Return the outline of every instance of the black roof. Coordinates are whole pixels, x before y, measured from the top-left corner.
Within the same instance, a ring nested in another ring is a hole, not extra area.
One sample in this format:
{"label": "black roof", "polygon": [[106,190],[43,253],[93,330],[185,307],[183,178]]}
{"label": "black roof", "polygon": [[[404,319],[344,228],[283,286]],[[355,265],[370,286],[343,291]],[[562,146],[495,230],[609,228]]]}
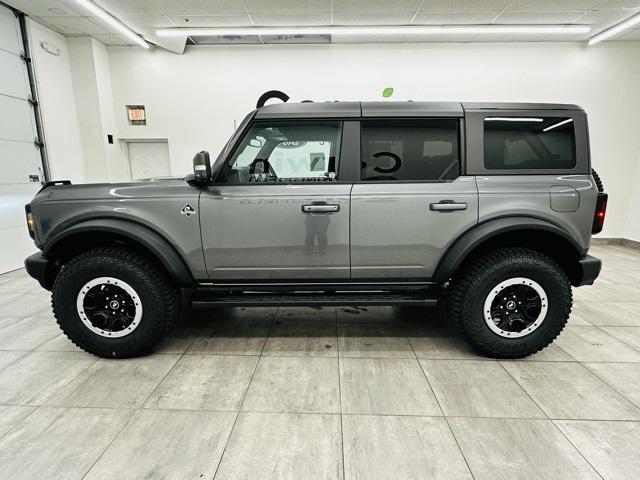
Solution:
{"label": "black roof", "polygon": [[527,103],[438,102],[389,101],[369,102],[330,102],[321,102],[282,103],[267,105],[257,109],[255,119],[278,118],[327,118],[392,117],[462,117],[467,110],[582,110],[580,106],[569,104]]}

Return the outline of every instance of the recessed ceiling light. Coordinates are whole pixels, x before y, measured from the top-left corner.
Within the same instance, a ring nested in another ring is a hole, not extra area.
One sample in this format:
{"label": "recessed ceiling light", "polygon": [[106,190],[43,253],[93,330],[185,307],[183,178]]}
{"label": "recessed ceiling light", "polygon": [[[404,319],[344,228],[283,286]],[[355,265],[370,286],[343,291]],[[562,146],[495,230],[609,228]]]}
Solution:
{"label": "recessed ceiling light", "polygon": [[144,48],[149,48],[149,44],[140,36],[100,7],[88,0],[74,0],[79,4],[89,11],[94,15],[102,20],[131,40]]}
{"label": "recessed ceiling light", "polygon": [[430,26],[409,25],[403,26],[332,26],[288,27],[242,27],[220,28],[169,28],[156,30],[156,35],[165,37],[198,36],[251,35],[369,35],[373,34],[398,35],[430,34],[437,35],[460,34],[536,34],[542,35],[555,34],[580,34],[589,33],[590,27],[582,25],[460,25]]}
{"label": "recessed ceiling light", "polygon": [[635,25],[640,23],[640,14],[637,14],[618,24],[596,35],[589,40],[588,44],[593,45],[612,37],[625,30]]}
{"label": "recessed ceiling light", "polygon": [[63,9],[55,7],[53,7],[48,9],[49,12],[56,15],[66,15],[66,13]]}

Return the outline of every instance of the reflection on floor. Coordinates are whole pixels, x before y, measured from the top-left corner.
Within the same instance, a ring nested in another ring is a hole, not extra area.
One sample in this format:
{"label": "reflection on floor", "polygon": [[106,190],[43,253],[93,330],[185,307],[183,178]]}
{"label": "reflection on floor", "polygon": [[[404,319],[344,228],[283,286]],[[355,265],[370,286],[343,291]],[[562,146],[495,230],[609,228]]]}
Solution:
{"label": "reflection on floor", "polygon": [[575,307],[568,326],[552,346],[524,361],[498,361],[477,356],[452,331],[436,309],[352,308],[295,308],[212,309],[192,311],[152,357],[130,360],[103,360],[79,351],[60,333],[50,311],[48,294],[21,270],[0,276],[0,469],[2,478],[90,479],[105,478],[305,479],[514,478],[610,479],[637,478],[640,467],[640,252],[618,246],[593,247],[592,253],[604,260],[604,271],[596,285],[575,290]]}

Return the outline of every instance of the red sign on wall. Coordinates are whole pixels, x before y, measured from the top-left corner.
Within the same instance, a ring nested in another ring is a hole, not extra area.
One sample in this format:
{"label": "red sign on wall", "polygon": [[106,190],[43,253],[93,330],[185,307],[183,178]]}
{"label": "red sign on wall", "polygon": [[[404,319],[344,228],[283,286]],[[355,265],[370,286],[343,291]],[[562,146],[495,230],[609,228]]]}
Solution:
{"label": "red sign on wall", "polygon": [[144,105],[127,105],[127,111],[129,123],[132,125],[146,125],[146,120],[145,109]]}

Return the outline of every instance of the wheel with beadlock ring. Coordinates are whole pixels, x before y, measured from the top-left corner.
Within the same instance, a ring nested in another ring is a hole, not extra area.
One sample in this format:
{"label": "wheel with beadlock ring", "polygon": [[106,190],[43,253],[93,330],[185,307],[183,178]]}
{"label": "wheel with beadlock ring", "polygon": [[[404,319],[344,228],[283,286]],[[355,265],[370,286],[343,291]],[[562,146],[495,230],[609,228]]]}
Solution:
{"label": "wheel with beadlock ring", "polygon": [[52,291],[52,303],[55,316],[63,332],[78,346],[86,351],[102,357],[119,358],[139,356],[150,352],[156,344],[166,336],[179,316],[181,302],[180,289],[174,285],[162,268],[152,259],[135,251],[119,247],[107,247],[92,250],[82,253],[65,263],[55,280]]}
{"label": "wheel with beadlock ring", "polygon": [[555,261],[543,254],[534,250],[521,248],[504,248],[485,253],[471,260],[452,279],[447,292],[447,306],[450,319],[457,330],[475,349],[486,355],[499,358],[518,358],[527,356],[544,348],[558,336],[566,324],[571,310],[572,301],[571,286],[567,275]]}

